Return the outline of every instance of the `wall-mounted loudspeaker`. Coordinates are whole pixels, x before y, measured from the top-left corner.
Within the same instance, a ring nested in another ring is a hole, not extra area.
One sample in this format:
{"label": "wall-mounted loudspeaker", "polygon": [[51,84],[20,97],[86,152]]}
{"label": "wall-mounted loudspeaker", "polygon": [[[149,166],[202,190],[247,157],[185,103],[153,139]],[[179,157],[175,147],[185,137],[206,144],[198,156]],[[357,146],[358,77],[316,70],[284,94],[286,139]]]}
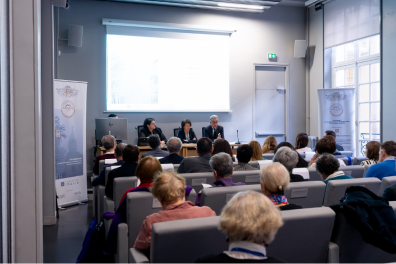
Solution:
{"label": "wall-mounted loudspeaker", "polygon": [[64,8],[68,8],[69,6],[68,0],[52,0],[52,5],[55,6]]}
{"label": "wall-mounted loudspeaker", "polygon": [[305,58],[306,51],[307,47],[307,41],[305,40],[295,40],[294,51],[294,57],[297,58]]}
{"label": "wall-mounted loudspeaker", "polygon": [[77,25],[69,25],[68,44],[69,46],[82,47],[83,30],[83,26]]}

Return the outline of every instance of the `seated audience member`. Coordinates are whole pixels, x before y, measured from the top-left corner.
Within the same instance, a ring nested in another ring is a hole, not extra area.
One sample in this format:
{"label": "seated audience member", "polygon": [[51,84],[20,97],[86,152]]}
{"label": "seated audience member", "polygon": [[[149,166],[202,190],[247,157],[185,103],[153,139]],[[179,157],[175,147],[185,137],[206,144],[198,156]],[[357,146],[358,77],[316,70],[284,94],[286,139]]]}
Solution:
{"label": "seated audience member", "polygon": [[[327,130],[324,135],[325,136],[333,136],[334,138],[335,140],[336,138],[336,133],[334,131],[328,130]],[[344,148],[340,145],[336,144],[336,150],[340,151],[344,151]]]}
{"label": "seated audience member", "polygon": [[244,144],[246,145],[242,145],[237,148],[237,156],[238,164],[234,166],[234,171],[243,171],[254,170],[258,170],[258,168],[253,167],[249,164],[248,164],[251,158],[253,153],[253,148],[248,145]]}
{"label": "seated audience member", "polygon": [[211,255],[203,257],[197,259],[196,263],[279,263],[283,261],[267,256],[266,250],[265,246],[272,242],[278,230],[283,224],[282,218],[279,210],[273,205],[269,199],[262,194],[254,191],[245,191],[238,193],[227,203],[222,211],[219,222],[219,228],[229,240],[229,250],[216,255]]}
{"label": "seated audience member", "polygon": [[113,183],[114,179],[118,177],[135,176],[135,172],[138,165],[138,163],[139,155],[140,151],[138,147],[133,145],[128,145],[124,148],[123,153],[123,157],[124,163],[121,167],[114,169],[109,172],[108,177],[107,183],[105,188],[105,192],[106,196],[112,199],[113,197]]}
{"label": "seated audience member", "polygon": [[195,206],[191,201],[185,201],[185,187],[186,189],[185,179],[178,174],[172,171],[164,171],[157,177],[155,179],[153,183],[152,192],[153,196],[157,198],[163,207],[163,210],[147,217],[144,221],[139,234],[135,242],[134,247],[147,253],[150,247],[151,239],[151,233],[153,224],[162,222],[186,219],[200,218],[207,217],[216,216],[215,212],[207,206],[201,207]]}
{"label": "seated audience member", "polygon": [[304,181],[304,179],[301,175],[293,174],[292,171],[295,167],[298,162],[298,156],[299,154],[295,151],[287,147],[282,147],[277,150],[277,151],[273,158],[273,162],[278,162],[282,164],[288,171],[290,176],[290,182],[297,182]]}
{"label": "seated audience member", "polygon": [[299,133],[296,138],[296,143],[295,148],[297,152],[312,152],[312,149],[308,147],[307,147],[309,142],[309,138],[307,134],[305,133]]}
{"label": "seated audience member", "polygon": [[105,185],[105,171],[107,167],[116,166],[120,166],[124,164],[123,158],[122,153],[123,155],[123,151],[126,145],[125,143],[119,143],[115,148],[114,155],[117,161],[116,163],[108,164],[106,164],[100,172],[99,176],[95,178],[92,182],[92,186]]}
{"label": "seated audience member", "polygon": [[155,134],[158,135],[161,141],[161,144],[165,144],[166,140],[167,140],[165,136],[160,128],[156,126],[155,120],[152,118],[147,118],[144,120],[143,127],[139,132],[139,137],[148,137]]}
{"label": "seated audience member", "polygon": [[[307,168],[309,164],[297,151],[298,155],[298,162],[295,168]],[[274,151],[274,154],[276,154],[278,149],[282,147],[288,147],[293,150],[296,151],[294,147],[288,142],[282,142],[278,144]]]}
{"label": "seated audience member", "polygon": [[[227,153],[222,152],[213,156],[210,160],[210,165],[213,170],[214,177],[216,181],[213,183],[214,187],[225,187],[234,186],[245,185],[245,183],[234,183],[232,180],[232,175],[234,170],[233,165],[233,163],[230,157]],[[195,205],[200,205],[201,192],[199,192],[196,197]]]}
{"label": "seated audience member", "polygon": [[195,143],[197,142],[197,138],[195,134],[195,133],[191,127],[192,125],[191,121],[188,119],[184,119],[181,123],[181,129],[180,127],[178,133],[178,137],[184,143]]}
{"label": "seated audience member", "polygon": [[118,119],[118,116],[115,114],[109,114],[108,116],[109,118]]}
{"label": "seated audience member", "polygon": [[203,137],[205,138],[200,138],[197,143],[197,151],[198,157],[185,157],[181,163],[178,169],[178,173],[185,173],[206,172],[211,172],[212,170],[209,164],[209,160],[212,158],[211,154],[213,150],[212,142],[209,138]]}
{"label": "seated audience member", "polygon": [[169,153],[169,155],[161,159],[160,158],[160,163],[163,164],[180,164],[184,157],[180,156],[179,153],[182,148],[182,144],[181,140],[177,137],[172,137],[168,140],[167,144],[167,148]]}
{"label": "seated audience member", "polygon": [[274,153],[274,150],[277,145],[277,141],[276,141],[275,137],[271,136],[268,136],[265,140],[263,144],[262,150],[263,154],[270,153]]}
{"label": "seated audience member", "polygon": [[353,177],[346,175],[345,175],[343,171],[339,171],[337,170],[341,167],[337,158],[331,154],[327,153],[323,153],[316,161],[316,171],[321,175],[323,179],[326,186],[328,182],[332,180],[353,179]]}
{"label": "seated audience member", "polygon": [[365,176],[366,177],[376,177],[381,180],[382,180],[383,177],[391,176],[395,176],[396,175],[395,166],[396,146],[396,142],[392,141],[386,141],[381,145],[380,158],[380,163],[372,165],[367,172]]}
{"label": "seated audience member", "polygon": [[368,165],[377,164],[379,161],[379,156],[381,145],[378,141],[371,141],[367,143],[366,146],[365,154],[368,159],[369,160],[362,161],[360,165],[364,167],[364,166]]}
{"label": "seated audience member", "polygon": [[[325,136],[325,137],[321,139],[316,143],[315,150],[316,153],[312,158],[309,165],[309,168],[314,168],[316,167],[316,163],[315,163],[318,157],[324,153],[328,153],[331,154],[335,152],[336,151],[336,147],[335,138],[332,136]],[[343,160],[339,159],[338,159],[340,166],[346,166],[346,165]]]}
{"label": "seated audience member", "polygon": [[284,190],[287,189],[290,180],[289,173],[285,167],[281,163],[275,162],[277,163],[268,164],[264,165],[262,169],[261,182],[261,189],[264,194],[271,200],[273,204],[281,210],[286,210],[299,209],[303,208],[300,205],[290,204],[284,194]]}
{"label": "seated audience member", "polygon": [[109,159],[114,159],[114,150],[116,145],[116,141],[114,137],[115,136],[109,135],[105,136],[104,135],[102,139],[101,140],[102,146],[106,149],[106,153],[104,155],[100,155],[95,157],[95,161],[93,169],[93,173],[96,175],[100,174],[99,173],[99,162],[100,160]]}
{"label": "seated audience member", "polygon": [[389,201],[396,201],[396,184],[392,184],[394,185],[391,185],[385,189],[382,195],[382,197],[386,198]]}
{"label": "seated audience member", "polygon": [[160,146],[160,140],[159,136],[155,134],[156,135],[150,135],[148,138],[148,140],[149,146],[153,149],[144,153],[143,152],[142,158],[146,157],[147,156],[161,157],[165,157],[169,155],[169,153],[168,152],[161,149]]}
{"label": "seated audience member", "polygon": [[217,139],[223,138],[224,140],[224,131],[223,127],[218,125],[218,116],[214,115],[213,115],[211,116],[210,117],[210,125],[204,128],[204,134],[203,136],[208,138],[212,140],[213,141]]}
{"label": "seated audience member", "polygon": [[255,161],[264,160],[264,158],[262,156],[262,149],[260,143],[257,141],[250,141],[248,145],[252,148],[253,153],[252,154],[251,161]]}
{"label": "seated audience member", "polygon": [[212,155],[213,156],[219,153],[223,152],[229,154],[233,162],[234,160],[235,162],[235,158],[233,156],[232,150],[230,145],[228,141],[224,139],[217,139],[214,141]]}
{"label": "seated audience member", "polygon": [[121,203],[129,192],[137,188],[143,187],[150,188],[152,187],[152,182],[153,184],[154,177],[157,173],[161,173],[163,171],[160,163],[157,158],[150,156],[148,156],[140,160],[136,169],[136,176],[140,181],[140,185],[134,188],[131,188],[126,191],[123,196],[120,202],[121,205]]}

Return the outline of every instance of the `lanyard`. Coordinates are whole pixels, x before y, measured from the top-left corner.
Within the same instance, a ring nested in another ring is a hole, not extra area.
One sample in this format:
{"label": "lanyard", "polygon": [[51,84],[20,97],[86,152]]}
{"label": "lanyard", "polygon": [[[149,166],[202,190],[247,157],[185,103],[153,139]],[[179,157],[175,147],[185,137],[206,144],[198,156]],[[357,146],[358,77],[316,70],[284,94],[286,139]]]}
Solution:
{"label": "lanyard", "polygon": [[261,253],[253,251],[248,250],[243,248],[232,248],[231,251],[238,251],[250,254],[261,257],[265,257],[265,255]]}

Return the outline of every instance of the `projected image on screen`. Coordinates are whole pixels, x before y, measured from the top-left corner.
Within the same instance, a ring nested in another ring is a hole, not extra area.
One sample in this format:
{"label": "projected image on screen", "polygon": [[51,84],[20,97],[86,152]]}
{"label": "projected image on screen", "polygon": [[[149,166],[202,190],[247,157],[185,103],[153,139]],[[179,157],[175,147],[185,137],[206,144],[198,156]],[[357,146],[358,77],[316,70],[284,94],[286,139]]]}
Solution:
{"label": "projected image on screen", "polygon": [[229,111],[229,38],[225,36],[208,36],[194,39],[194,37],[188,39],[145,37],[108,34],[107,39],[107,110],[132,111],[178,111],[182,112],[195,111]]}

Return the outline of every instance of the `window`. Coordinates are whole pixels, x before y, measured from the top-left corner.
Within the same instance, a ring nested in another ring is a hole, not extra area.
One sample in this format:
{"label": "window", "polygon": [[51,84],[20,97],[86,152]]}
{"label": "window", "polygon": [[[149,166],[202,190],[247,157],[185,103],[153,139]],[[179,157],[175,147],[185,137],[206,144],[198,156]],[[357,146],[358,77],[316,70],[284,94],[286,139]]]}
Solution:
{"label": "window", "polygon": [[331,88],[356,88],[356,113],[357,127],[356,131],[357,145],[357,156],[365,156],[365,147],[368,142],[374,140],[380,140],[380,76],[380,35],[375,35],[369,37],[348,43],[331,48],[331,57],[332,81]]}

